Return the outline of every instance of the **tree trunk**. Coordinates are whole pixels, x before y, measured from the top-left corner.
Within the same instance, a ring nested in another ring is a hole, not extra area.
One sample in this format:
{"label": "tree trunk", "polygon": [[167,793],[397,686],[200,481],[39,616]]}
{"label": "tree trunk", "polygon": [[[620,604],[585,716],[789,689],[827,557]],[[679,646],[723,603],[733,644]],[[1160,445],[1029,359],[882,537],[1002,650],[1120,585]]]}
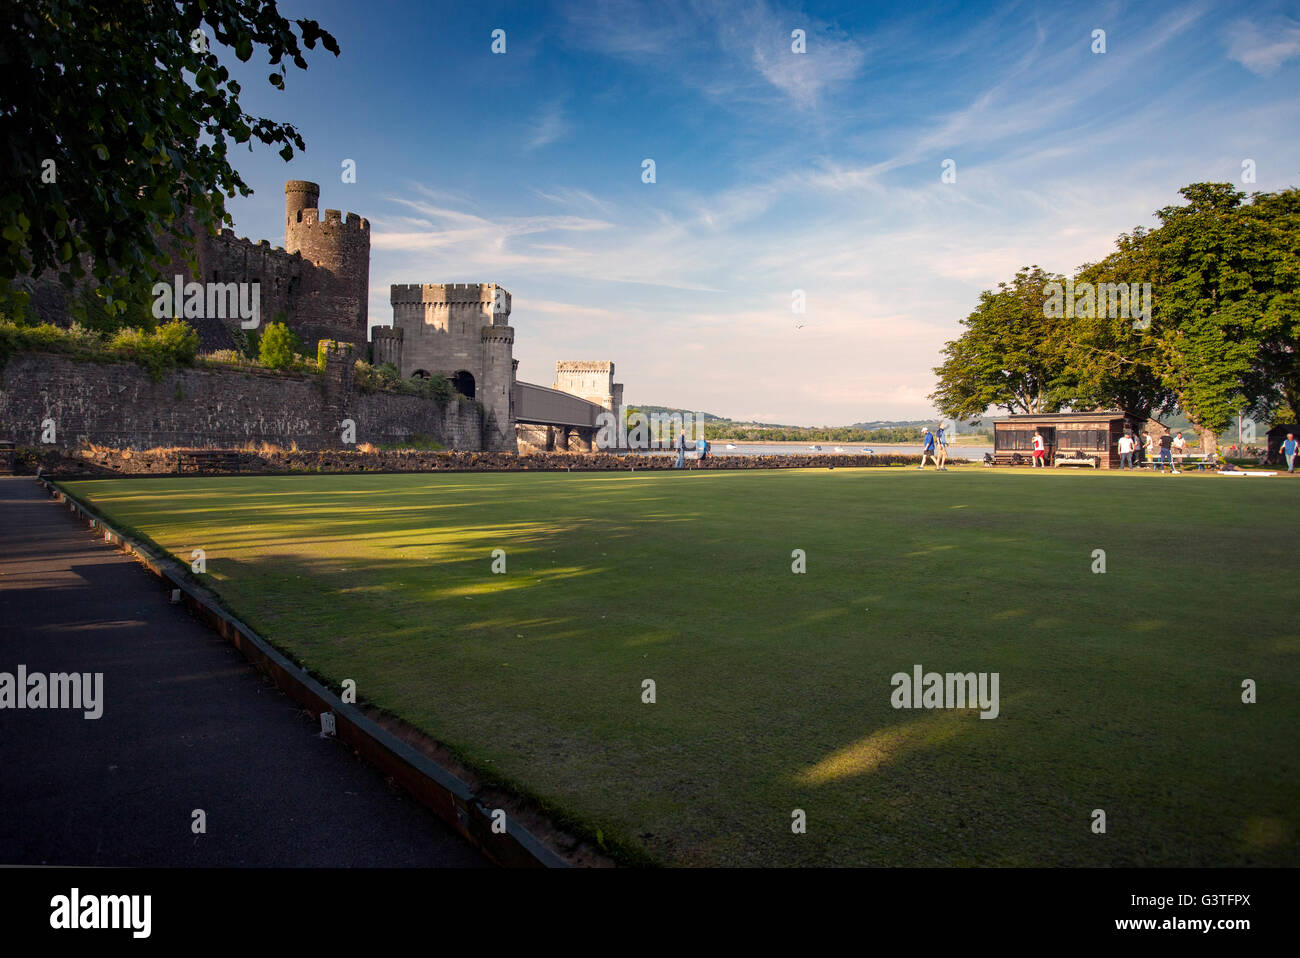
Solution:
{"label": "tree trunk", "polygon": [[1195,427],[1200,439],[1201,447],[1201,451],[1205,453],[1212,453],[1216,451],[1218,443],[1217,438],[1217,433],[1213,430],[1198,425]]}

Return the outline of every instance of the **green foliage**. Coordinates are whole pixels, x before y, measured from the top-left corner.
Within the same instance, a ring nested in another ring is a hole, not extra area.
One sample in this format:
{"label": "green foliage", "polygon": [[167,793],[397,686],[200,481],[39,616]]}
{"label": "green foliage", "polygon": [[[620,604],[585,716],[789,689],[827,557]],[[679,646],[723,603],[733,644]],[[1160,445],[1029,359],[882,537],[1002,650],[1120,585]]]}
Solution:
{"label": "green foliage", "polygon": [[1032,289],[1053,278],[1022,270],[1011,289],[1000,283],[999,293],[984,293],[961,338],[946,345],[934,400],[946,414],[970,418],[995,405],[1013,412],[1046,412],[1061,408],[1119,407],[1141,415],[1160,415],[1183,409],[1204,439],[1222,431],[1245,409],[1262,418],[1281,404],[1300,402],[1300,189],[1253,196],[1251,203],[1229,183],[1196,183],[1181,189],[1185,204],[1158,210],[1159,227],[1120,235],[1114,252],[1103,261],[1080,268],[1078,282],[1151,283],[1153,295],[1150,328],[1136,327],[1132,317],[1094,317],[1028,322],[1033,315]]}
{"label": "green foliage", "polygon": [[190,365],[194,362],[198,345],[198,334],[183,321],[172,321],[155,330],[121,329],[110,338],[99,332],[76,324],[66,329],[47,324],[35,326],[20,326],[11,322],[0,322],[0,363],[16,352],[44,352],[60,354],[76,359],[103,362],[126,360],[144,366],[157,381],[170,368]]}
{"label": "green foliage", "polygon": [[287,61],[306,70],[303,52],[319,43],[337,56],[337,41],[311,19],[285,20],[272,0],[212,0],[156,3],[149,0],[27,0],[6,5],[6,28],[0,32],[0,61],[7,79],[0,91],[0,140],[5,146],[8,185],[0,199],[0,300],[14,293],[8,279],[53,269],[70,290],[88,271],[99,284],[103,309],[111,313],[129,313],[141,290],[148,290],[165,255],[158,238],[168,230],[191,235],[183,216],[191,208],[198,227],[212,232],[230,221],[224,198],[252,192],[227,158],[231,145],[258,142],[277,147],[286,161],[305,145],[294,126],[245,114],[238,99],[242,89],[217,58],[217,49],[230,50],[243,63],[261,48],[273,69],[268,82],[283,89]]}
{"label": "green foliage", "polygon": [[256,360],[260,355],[260,335],[256,329],[240,329],[243,334],[241,341],[236,343],[242,355],[251,360]]}
{"label": "green foliage", "polygon": [[0,367],[13,355],[19,352],[50,352],[82,358],[92,357],[101,358],[104,346],[102,337],[96,332],[76,324],[66,329],[47,324],[33,325],[19,324],[10,319],[0,320]]}
{"label": "green foliage", "polygon": [[265,329],[261,337],[259,349],[259,358],[262,365],[270,369],[287,370],[294,364],[296,338],[286,324],[272,321]]}
{"label": "green foliage", "polygon": [[174,367],[192,365],[196,355],[199,341],[197,332],[184,321],[172,320],[152,332],[131,328],[120,330],[108,341],[109,349],[119,356],[145,367],[155,380],[160,380],[166,371]]}
{"label": "green foliage", "polygon": [[1000,282],[997,291],[983,291],[978,307],[961,322],[967,328],[960,338],[944,346],[945,363],[935,369],[939,386],[930,397],[944,414],[963,419],[979,417],[992,406],[1014,413],[1040,413],[1058,411],[1070,397],[1071,384],[1064,334],[1066,320],[1045,317],[1046,285],[1063,279],[1036,266],[1022,268],[1010,284]]}
{"label": "green foliage", "polygon": [[433,375],[426,379],[421,377],[404,381],[396,367],[390,363],[383,363],[376,366],[358,359],[354,365],[354,384],[360,391],[368,393],[381,392],[423,396],[442,402],[450,401],[456,394],[449,380],[443,375]]}
{"label": "green foliage", "polygon": [[170,354],[179,365],[192,365],[198,352],[199,338],[197,331],[186,322],[179,320],[172,320],[159,327],[153,335],[162,349]]}
{"label": "green foliage", "polygon": [[[1092,317],[1076,317],[1066,321],[1066,351],[1074,388],[1071,405],[1077,408],[1097,407],[1126,410],[1140,416],[1163,416],[1172,410],[1177,397],[1164,383],[1155,337],[1150,330],[1138,328],[1130,316],[1096,315]],[[1083,265],[1077,277],[1078,282],[1124,284],[1152,282],[1154,295],[1153,266],[1146,260],[1142,247],[1145,231],[1137,228],[1132,235],[1121,235],[1117,241],[1117,250],[1100,263]]]}
{"label": "green foliage", "polygon": [[204,354],[202,358],[203,363],[225,366],[251,367],[254,362],[236,350],[224,349]]}

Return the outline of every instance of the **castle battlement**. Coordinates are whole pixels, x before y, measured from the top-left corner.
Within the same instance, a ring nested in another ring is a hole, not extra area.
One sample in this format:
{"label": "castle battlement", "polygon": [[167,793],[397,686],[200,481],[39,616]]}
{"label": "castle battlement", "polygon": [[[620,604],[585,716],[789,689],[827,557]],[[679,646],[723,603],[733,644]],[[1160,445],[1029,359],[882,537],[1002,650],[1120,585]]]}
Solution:
{"label": "castle battlement", "polygon": [[556,366],[557,372],[607,372],[612,376],[615,371],[615,364],[611,361],[557,361]]}
{"label": "castle battlement", "polygon": [[509,326],[495,325],[482,327],[481,334],[482,342],[486,344],[492,343],[499,344],[513,344],[514,338],[514,328]]}
{"label": "castle battlement", "polygon": [[304,227],[321,226],[339,230],[348,230],[360,233],[369,233],[370,229],[369,220],[354,213],[349,212],[345,220],[340,210],[327,209],[322,220],[319,209],[308,207],[296,211],[290,222]]}
{"label": "castle battlement", "polygon": [[[392,305],[465,305],[488,306],[495,304],[497,285],[493,284],[454,284],[393,284],[390,288],[390,301]],[[502,288],[508,312],[511,295]]]}
{"label": "castle battlement", "polygon": [[[255,241],[250,238],[239,236],[230,228],[221,228],[217,235],[213,238],[221,247],[209,247],[214,249],[221,248],[229,253],[254,252],[264,255],[268,254],[287,263],[299,261],[301,257],[299,253],[290,253],[282,246],[272,246],[269,240],[264,239]],[[232,277],[237,272],[230,263],[225,263],[220,268],[224,273],[231,273]]]}

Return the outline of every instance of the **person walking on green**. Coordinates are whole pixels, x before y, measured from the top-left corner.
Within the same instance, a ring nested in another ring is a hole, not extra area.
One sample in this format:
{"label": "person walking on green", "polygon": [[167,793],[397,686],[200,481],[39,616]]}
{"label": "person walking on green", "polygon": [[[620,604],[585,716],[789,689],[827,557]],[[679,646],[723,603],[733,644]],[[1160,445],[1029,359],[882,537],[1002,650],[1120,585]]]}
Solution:
{"label": "person walking on green", "polygon": [[1300,447],[1293,433],[1288,433],[1286,439],[1282,444],[1282,451],[1290,474],[1295,472],[1295,461],[1297,457],[1297,453]]}
{"label": "person walking on green", "polygon": [[935,454],[935,440],[934,436],[926,426],[923,432],[923,446],[922,461],[918,469],[923,472],[927,457],[935,461],[936,471],[938,470],[938,461]]}

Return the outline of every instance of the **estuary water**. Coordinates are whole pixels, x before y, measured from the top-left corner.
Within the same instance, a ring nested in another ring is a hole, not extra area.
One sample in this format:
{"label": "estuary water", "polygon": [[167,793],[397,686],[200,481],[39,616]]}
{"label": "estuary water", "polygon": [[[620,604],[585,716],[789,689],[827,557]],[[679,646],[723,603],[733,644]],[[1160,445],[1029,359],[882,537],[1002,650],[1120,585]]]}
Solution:
{"label": "estuary water", "polygon": [[[844,455],[876,454],[881,455],[919,455],[923,447],[919,444],[828,443],[734,443],[735,448],[729,450],[727,441],[710,440],[710,455],[719,456],[821,455],[834,455],[839,448]],[[962,444],[949,446],[949,459],[981,460],[985,453],[992,453],[992,445],[970,445]],[[820,446],[820,451],[812,450],[813,445]],[[694,448],[688,442],[688,453]]]}

